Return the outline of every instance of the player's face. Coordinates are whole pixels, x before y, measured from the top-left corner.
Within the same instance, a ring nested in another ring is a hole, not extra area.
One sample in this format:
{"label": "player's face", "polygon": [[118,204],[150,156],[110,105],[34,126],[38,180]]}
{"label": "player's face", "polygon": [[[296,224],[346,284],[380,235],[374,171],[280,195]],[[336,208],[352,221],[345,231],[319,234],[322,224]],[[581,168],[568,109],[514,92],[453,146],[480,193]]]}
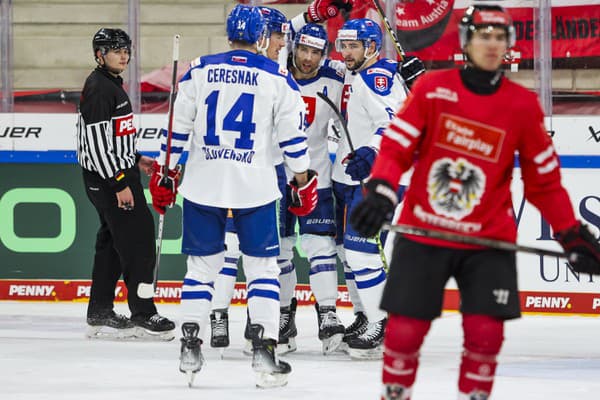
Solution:
{"label": "player's face", "polygon": [[300,44],[296,47],[295,56],[295,66],[301,74],[306,75],[315,75],[319,67],[322,56],[322,51],[316,48]]}
{"label": "player's face", "polygon": [[466,47],[466,50],[470,60],[477,67],[486,71],[495,71],[500,68],[504,57],[507,51],[508,38],[505,29],[498,27],[487,27],[478,29],[474,31],[472,36]]}
{"label": "player's face", "polygon": [[125,48],[121,48],[119,49],[110,49],[105,55],[101,55],[100,51],[98,52],[100,65],[104,65],[108,71],[116,75],[121,74],[127,67],[130,56],[129,50]]}
{"label": "player's face", "polygon": [[365,60],[365,49],[363,45],[362,41],[356,40],[345,40],[341,42],[341,54],[345,64],[348,70],[355,70],[361,67]]}
{"label": "player's face", "polygon": [[273,32],[270,37],[269,45],[267,49],[267,57],[272,60],[277,61],[280,51],[286,44],[286,37],[284,33],[280,32]]}

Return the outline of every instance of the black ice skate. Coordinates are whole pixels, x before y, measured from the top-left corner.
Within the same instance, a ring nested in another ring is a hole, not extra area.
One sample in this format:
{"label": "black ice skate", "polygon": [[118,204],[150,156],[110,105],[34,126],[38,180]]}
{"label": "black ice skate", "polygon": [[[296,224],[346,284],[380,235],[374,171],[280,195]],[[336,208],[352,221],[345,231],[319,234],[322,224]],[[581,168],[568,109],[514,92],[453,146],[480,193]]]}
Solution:
{"label": "black ice skate", "polygon": [[365,314],[359,311],[360,312],[355,313],[355,320],[349,326],[345,328],[345,334],[344,332],[343,342],[338,348],[338,350],[347,351],[348,349],[347,343],[349,339],[359,335],[363,333],[366,329],[368,325],[368,320]]}
{"label": "black ice skate", "polygon": [[211,347],[216,348],[224,349],[230,345],[229,330],[228,318],[228,314],[227,310],[216,310],[210,314],[211,334],[211,338],[210,343]]}
{"label": "black ice skate", "polygon": [[[465,399],[472,400],[488,400],[490,394],[482,391],[475,390],[464,397]],[[464,394],[460,393],[459,398],[463,399]]]}
{"label": "black ice skate", "polygon": [[297,350],[295,339],[297,335],[297,330],[295,322],[295,319],[297,304],[296,298],[292,298],[290,306],[280,308],[279,337],[277,348],[277,353],[280,355],[288,353]]}
{"label": "black ice skate", "polygon": [[250,320],[249,312],[247,309],[247,315],[245,327],[244,332],[244,338],[246,339],[246,343],[243,352],[244,355],[251,356],[253,355],[252,340],[252,334],[250,328],[251,323]]}
{"label": "black ice skate", "polygon": [[384,336],[385,326],[387,322],[386,318],[373,323],[369,323],[365,331],[359,335],[348,339],[348,353],[352,359],[364,359],[371,360],[383,358],[383,352],[382,345]]}
{"label": "black ice skate", "polygon": [[199,372],[204,362],[200,347],[202,340],[198,338],[199,330],[199,324],[192,322],[186,322],[182,324],[182,329],[183,337],[181,338],[180,363],[179,370],[187,375],[188,379],[188,386],[191,387],[196,373]]}
{"label": "black ice skate", "polygon": [[88,328],[86,332],[86,337],[92,339],[123,340],[131,339],[135,338],[136,329],[134,324],[126,317],[116,313],[112,310],[101,312],[93,312],[88,315],[87,320]]}
{"label": "black ice skate", "polygon": [[139,315],[132,318],[132,322],[137,326],[136,336],[140,339],[147,340],[168,341],[173,340],[175,336],[174,331],[175,327],[175,323],[157,313],[150,316]]}
{"label": "black ice skate", "polygon": [[383,388],[382,400],[405,400],[410,399],[411,391],[405,388],[404,386],[396,384],[385,384]]}
{"label": "black ice skate", "polygon": [[260,388],[267,388],[278,387],[286,385],[288,376],[291,371],[291,366],[287,363],[278,359],[276,352],[277,342],[273,339],[263,339],[264,327],[258,324],[252,324],[250,327],[250,333],[252,338],[253,352],[252,366],[253,370],[256,374],[256,386]]}
{"label": "black ice skate", "polygon": [[336,313],[336,306],[319,306],[317,302],[315,306],[317,312],[318,326],[318,336],[322,343],[322,350],[324,355],[329,354],[337,350],[341,343],[345,332],[345,329]]}

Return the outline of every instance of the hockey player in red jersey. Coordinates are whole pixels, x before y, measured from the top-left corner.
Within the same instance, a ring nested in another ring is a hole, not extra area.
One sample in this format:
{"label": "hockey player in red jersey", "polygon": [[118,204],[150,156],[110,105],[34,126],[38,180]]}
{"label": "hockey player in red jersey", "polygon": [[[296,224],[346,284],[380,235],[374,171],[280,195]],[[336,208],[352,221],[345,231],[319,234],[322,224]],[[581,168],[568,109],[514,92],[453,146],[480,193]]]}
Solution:
{"label": "hockey player in red jersey", "polygon": [[[366,237],[372,236],[392,214],[396,202],[395,193],[400,175],[411,166],[415,168],[398,222],[423,228],[515,242],[516,228],[510,192],[510,184],[517,152],[527,200],[537,207],[556,233],[556,237],[569,256],[571,267],[578,272],[600,274],[600,247],[594,235],[575,218],[569,197],[562,185],[558,157],[543,124],[543,114],[535,94],[504,77],[501,68],[502,59],[516,39],[511,19],[503,7],[477,4],[468,8],[459,25],[460,43],[467,60],[465,69],[429,72],[417,80],[409,97],[386,129],[366,190],[365,198],[352,214],[350,220],[355,229]],[[488,399],[492,389],[498,356],[504,338],[503,331],[504,321],[520,317],[515,252],[472,246],[418,236],[407,235],[396,239],[390,271],[380,306],[390,313],[385,333],[382,399],[410,399],[419,363],[419,351],[433,319],[440,315],[445,283],[454,276],[460,292],[464,341],[458,382],[459,400]]]}

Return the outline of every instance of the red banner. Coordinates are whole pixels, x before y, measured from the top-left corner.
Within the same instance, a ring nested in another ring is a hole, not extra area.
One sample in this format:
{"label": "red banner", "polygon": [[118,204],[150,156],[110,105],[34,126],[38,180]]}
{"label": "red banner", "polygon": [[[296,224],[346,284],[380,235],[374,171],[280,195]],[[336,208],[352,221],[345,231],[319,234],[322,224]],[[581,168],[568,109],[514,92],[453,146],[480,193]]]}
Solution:
{"label": "red banner", "polygon": [[[417,55],[423,60],[440,61],[454,61],[456,54],[462,54],[459,46],[457,26],[467,6],[463,0],[416,0],[398,2],[395,15],[398,38],[406,53]],[[580,0],[566,1],[558,1],[559,6],[553,6],[551,13],[552,37],[552,58],[563,59],[589,57],[600,57],[600,1],[592,0],[585,2]],[[512,0],[504,3],[507,10],[512,15],[517,41],[514,49],[522,59],[533,59],[535,27],[533,7],[524,7],[522,2]],[[378,16],[370,1],[354,1],[355,6],[348,18],[359,18],[366,17],[378,20]],[[341,16],[328,22],[329,37],[331,41],[335,40],[337,30],[344,22]],[[340,58],[335,53],[333,58]]]}
{"label": "red banner", "polygon": [[[426,60],[453,60],[455,54],[460,52],[457,27],[465,9],[452,9],[455,0],[442,0],[440,1],[426,1],[410,3],[399,3],[396,12],[397,31],[399,39],[407,52],[411,52]],[[552,58],[600,57],[600,6],[596,5],[552,7]],[[515,50],[520,52],[521,59],[532,59],[534,55],[534,10],[530,7],[507,8],[512,17],[517,39]]]}

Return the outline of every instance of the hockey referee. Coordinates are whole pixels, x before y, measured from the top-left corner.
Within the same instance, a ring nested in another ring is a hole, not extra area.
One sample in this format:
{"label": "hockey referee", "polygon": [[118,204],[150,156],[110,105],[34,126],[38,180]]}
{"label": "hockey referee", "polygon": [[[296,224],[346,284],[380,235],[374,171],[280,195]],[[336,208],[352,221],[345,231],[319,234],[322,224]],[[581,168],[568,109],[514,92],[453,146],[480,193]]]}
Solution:
{"label": "hockey referee", "polygon": [[[90,300],[87,311],[88,338],[130,338],[141,337],[159,340],[173,340],[175,323],[158,314],[154,303],[153,270],[156,259],[154,221],[145,199],[140,178],[140,170],[151,175],[153,159],[141,155],[135,151],[136,130],[133,124],[133,114],[130,99],[122,86],[123,80],[119,75],[126,69],[130,59],[131,41],[127,33],[120,29],[101,28],[93,37],[93,53],[98,66],[87,78],[81,96],[77,141],[77,157],[82,169],[86,193],[98,213],[100,224],[96,239]],[[121,275],[127,287],[131,318],[116,314],[113,309],[116,284]]]}

